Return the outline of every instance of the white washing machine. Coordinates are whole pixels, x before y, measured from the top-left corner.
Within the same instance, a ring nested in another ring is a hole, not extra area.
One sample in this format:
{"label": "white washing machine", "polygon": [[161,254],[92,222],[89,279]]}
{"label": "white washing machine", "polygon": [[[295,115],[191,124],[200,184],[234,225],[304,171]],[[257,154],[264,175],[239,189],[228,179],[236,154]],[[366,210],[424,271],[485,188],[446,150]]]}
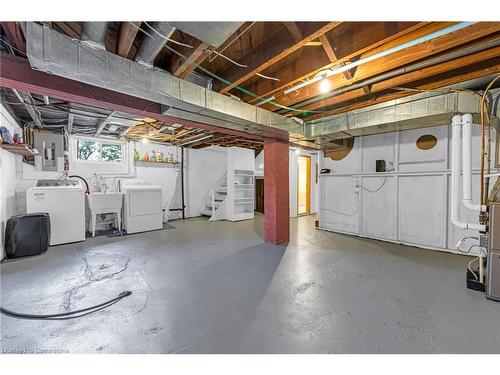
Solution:
{"label": "white washing machine", "polygon": [[49,243],[51,246],[85,240],[85,201],[84,194],[85,190],[79,180],[67,179],[62,180],[39,180],[35,186],[27,190],[27,213],[33,213],[44,212],[49,214],[51,231]]}
{"label": "white washing machine", "polygon": [[162,193],[161,186],[151,184],[143,180],[120,180],[120,190],[124,195],[124,199],[122,221],[123,228],[128,234],[159,229],[163,229]]}

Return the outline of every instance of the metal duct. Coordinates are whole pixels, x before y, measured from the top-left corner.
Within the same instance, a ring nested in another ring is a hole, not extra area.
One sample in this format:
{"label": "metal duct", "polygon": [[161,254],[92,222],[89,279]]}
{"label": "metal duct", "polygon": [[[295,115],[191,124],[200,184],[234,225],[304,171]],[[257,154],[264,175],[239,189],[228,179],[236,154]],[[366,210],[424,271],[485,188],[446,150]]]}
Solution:
{"label": "metal duct", "polygon": [[137,53],[135,61],[149,66],[153,66],[155,58],[156,58],[169,38],[171,37],[175,30],[175,27],[172,26],[165,22],[156,22],[148,24],[151,26],[146,30],[150,36],[145,37]]}
{"label": "metal duct", "polygon": [[186,33],[216,48],[220,47],[232,34],[236,32],[238,28],[242,26],[244,22],[170,22],[169,24]]}
{"label": "metal duct", "polygon": [[[333,145],[332,141],[338,139],[375,134],[443,125],[450,123],[453,116],[459,113],[474,113],[475,121],[479,121],[480,105],[478,99],[470,92],[453,92],[442,94],[434,92],[427,92],[421,94],[390,101],[369,107],[333,116],[326,119],[316,120],[308,123],[306,133],[308,139],[313,140],[323,148],[327,148]],[[498,122],[497,118],[493,118],[494,124]]]}
{"label": "metal duct", "polygon": [[[382,81],[404,74],[412,72],[438,64],[453,60],[467,55],[483,51],[500,45],[500,38],[496,38],[484,43],[465,48],[413,64],[384,73],[348,86],[346,86],[312,98],[294,105],[295,108],[300,108],[318,101],[323,100],[358,89],[375,84]],[[289,111],[286,110],[276,111],[281,114]]]}
{"label": "metal duct", "polygon": [[109,22],[83,22],[82,26],[81,37],[81,41],[101,48],[105,49],[105,40],[108,26]]}
{"label": "metal duct", "polygon": [[45,26],[28,21],[26,28],[27,57],[32,68],[78,81],[156,102],[162,104],[164,114],[184,119],[197,121],[207,124],[259,135],[277,128],[284,130],[297,137],[304,137],[304,126],[291,119],[249,104],[240,102],[187,81],[178,78],[162,70],[135,62],[100,49],[90,49],[84,44]]}

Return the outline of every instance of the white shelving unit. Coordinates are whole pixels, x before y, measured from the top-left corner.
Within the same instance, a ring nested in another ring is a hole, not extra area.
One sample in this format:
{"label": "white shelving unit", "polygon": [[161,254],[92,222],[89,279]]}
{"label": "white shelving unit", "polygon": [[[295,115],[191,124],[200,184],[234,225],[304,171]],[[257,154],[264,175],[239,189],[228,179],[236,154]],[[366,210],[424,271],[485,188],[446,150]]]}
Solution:
{"label": "white shelving unit", "polygon": [[236,221],[252,219],[254,215],[255,201],[254,203],[255,191],[254,182],[255,160],[254,151],[249,149],[234,147],[228,148],[227,169],[227,187],[226,210],[226,218],[231,221]]}

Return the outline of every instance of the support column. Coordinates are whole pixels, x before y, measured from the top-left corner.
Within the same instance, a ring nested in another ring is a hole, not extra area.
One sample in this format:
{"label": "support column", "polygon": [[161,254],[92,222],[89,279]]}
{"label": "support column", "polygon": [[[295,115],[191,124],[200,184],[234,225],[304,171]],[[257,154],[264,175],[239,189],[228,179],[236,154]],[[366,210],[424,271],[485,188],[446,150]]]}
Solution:
{"label": "support column", "polygon": [[264,241],[275,244],[287,243],[289,240],[289,148],[288,141],[280,140],[266,140],[264,144],[264,211],[265,215],[264,224]]}

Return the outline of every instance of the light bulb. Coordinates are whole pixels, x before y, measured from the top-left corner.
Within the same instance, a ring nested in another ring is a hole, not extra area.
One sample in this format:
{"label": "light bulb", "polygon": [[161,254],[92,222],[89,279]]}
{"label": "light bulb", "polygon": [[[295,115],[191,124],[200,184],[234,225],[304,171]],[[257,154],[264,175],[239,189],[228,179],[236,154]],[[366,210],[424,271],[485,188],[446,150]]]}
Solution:
{"label": "light bulb", "polygon": [[146,144],[147,143],[150,141],[146,138],[143,138],[142,141],[142,143]]}
{"label": "light bulb", "polygon": [[330,84],[328,80],[327,80],[325,76],[320,82],[320,89],[321,93],[328,93],[326,92],[330,91]]}

